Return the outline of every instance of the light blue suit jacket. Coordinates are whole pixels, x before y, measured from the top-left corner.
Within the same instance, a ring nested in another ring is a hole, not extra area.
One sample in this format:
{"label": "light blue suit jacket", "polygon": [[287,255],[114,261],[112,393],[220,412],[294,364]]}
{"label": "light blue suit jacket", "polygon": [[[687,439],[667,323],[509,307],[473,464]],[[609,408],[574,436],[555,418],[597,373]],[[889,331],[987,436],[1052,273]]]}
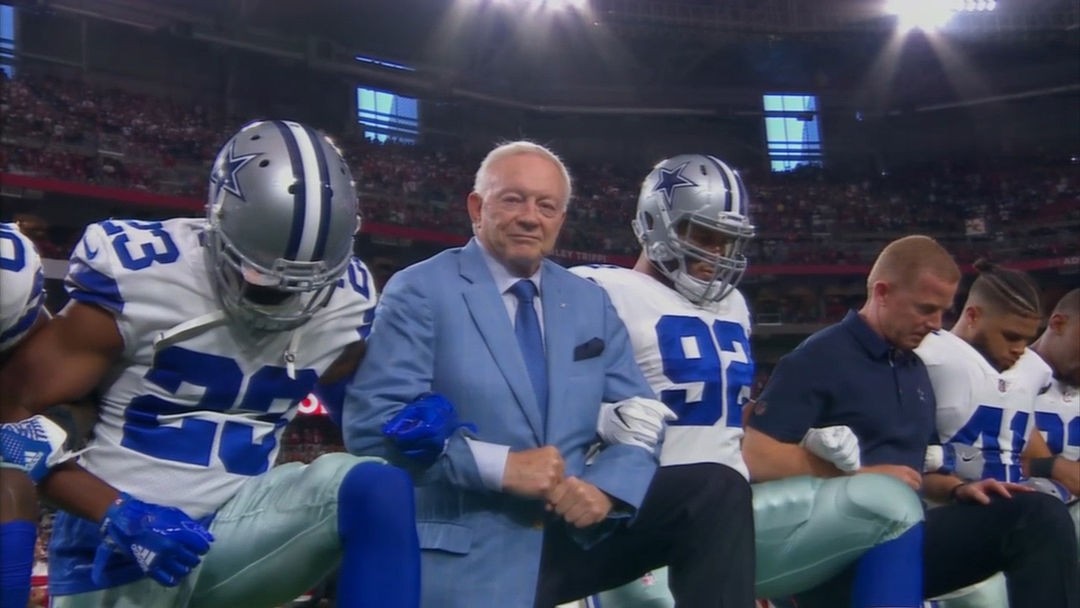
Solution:
{"label": "light blue suit jacket", "polygon": [[[640,447],[609,446],[586,468],[586,451],[595,440],[599,405],[636,396],[655,397],[634,359],[627,332],[604,290],[545,259],[542,269],[541,290],[549,384],[546,422],[535,396],[507,311],[475,239],[464,247],[448,250],[396,274],[382,293],[364,360],[348,390],[343,414],[344,442],[351,453],[396,458],[381,434],[381,426],[406,403],[429,391],[443,394],[456,405],[461,420],[476,424],[475,438],[519,450],[551,445],[559,450],[566,463],[566,474],[582,478],[636,509],[640,505],[657,466],[656,455]],[[543,503],[485,489],[463,431],[457,431],[438,463],[416,477],[417,525],[423,556],[423,605],[431,608],[532,607],[539,568],[545,515]]]}

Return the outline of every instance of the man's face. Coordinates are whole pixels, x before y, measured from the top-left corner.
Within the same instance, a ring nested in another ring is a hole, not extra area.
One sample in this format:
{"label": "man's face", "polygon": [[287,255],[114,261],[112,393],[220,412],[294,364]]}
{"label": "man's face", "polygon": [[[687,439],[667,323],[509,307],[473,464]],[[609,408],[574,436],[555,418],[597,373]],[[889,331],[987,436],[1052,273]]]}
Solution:
{"label": "man's face", "polygon": [[952,306],[958,283],[944,280],[929,272],[922,272],[918,276],[913,285],[907,286],[894,283],[889,283],[882,301],[880,316],[880,326],[885,338],[895,347],[904,350],[912,350],[920,344],[927,334],[941,328],[943,313]]}
{"label": "man's face", "polygon": [[972,306],[965,310],[963,322],[970,322],[974,331],[971,341],[972,346],[979,350],[991,365],[999,371],[1007,370],[1013,366],[1037,334],[1040,322],[1040,318],[1033,318],[1010,313],[992,313]]}
{"label": "man's face", "polygon": [[[733,244],[733,238],[720,231],[689,222],[685,222],[676,229],[681,238],[694,246],[703,250],[712,256],[730,256]],[[689,257],[686,260],[687,272],[696,279],[703,281],[710,281],[714,278],[716,271],[715,262]]]}
{"label": "man's face", "polygon": [[537,270],[543,258],[553,251],[558,234],[565,219],[568,193],[561,173],[556,165],[542,156],[525,153],[501,158],[490,166],[490,180],[486,192],[469,194],[468,209],[478,238],[488,251],[517,276],[529,276]]}

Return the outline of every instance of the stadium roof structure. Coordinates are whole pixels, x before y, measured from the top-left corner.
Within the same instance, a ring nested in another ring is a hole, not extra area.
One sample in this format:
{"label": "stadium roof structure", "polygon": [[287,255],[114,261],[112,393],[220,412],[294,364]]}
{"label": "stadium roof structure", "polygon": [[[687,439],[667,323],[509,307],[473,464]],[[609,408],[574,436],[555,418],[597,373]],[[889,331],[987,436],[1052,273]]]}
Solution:
{"label": "stadium roof structure", "polygon": [[[463,100],[544,112],[667,114],[688,116],[747,111],[763,90],[827,92],[837,104],[864,107],[867,94],[886,100],[876,107],[881,112],[969,103],[1023,95],[1076,94],[1080,89],[1080,4],[1074,0],[999,0],[992,10],[958,13],[946,29],[903,37],[886,9],[887,0],[587,0],[584,9],[544,10],[553,0],[62,0],[34,0],[16,5],[109,20],[299,62],[427,99]],[[383,63],[357,62],[356,56],[379,58]]]}

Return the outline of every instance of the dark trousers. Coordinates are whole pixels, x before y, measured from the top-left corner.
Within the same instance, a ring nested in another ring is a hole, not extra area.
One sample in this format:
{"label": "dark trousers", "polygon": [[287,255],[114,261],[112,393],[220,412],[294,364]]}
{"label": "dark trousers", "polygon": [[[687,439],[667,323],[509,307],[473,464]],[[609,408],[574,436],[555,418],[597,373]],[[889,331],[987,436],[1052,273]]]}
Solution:
{"label": "dark trousers", "polygon": [[[1038,493],[1015,494],[1012,499],[994,498],[989,505],[957,504],[932,509],[927,512],[924,547],[924,581],[926,597],[934,597],[981,581],[1000,571],[1006,574],[1010,605],[1017,608],[1031,606],[1080,607],[1080,572],[1077,565],[1077,549],[1073,524],[1063,503],[1054,497]],[[853,569],[849,568],[844,574],[807,593],[798,595],[799,608],[832,608],[849,605],[850,585]]]}
{"label": "dark trousers", "polygon": [[753,517],[750,485],[737,471],[719,464],[694,464],[659,468],[652,481],[637,517],[630,526],[620,528],[596,545],[586,550],[571,538],[563,524],[549,524],[546,528],[535,607],[547,608],[627,583],[648,571],[665,565],[669,566],[669,584],[678,608],[745,608],[753,605],[755,560]]}

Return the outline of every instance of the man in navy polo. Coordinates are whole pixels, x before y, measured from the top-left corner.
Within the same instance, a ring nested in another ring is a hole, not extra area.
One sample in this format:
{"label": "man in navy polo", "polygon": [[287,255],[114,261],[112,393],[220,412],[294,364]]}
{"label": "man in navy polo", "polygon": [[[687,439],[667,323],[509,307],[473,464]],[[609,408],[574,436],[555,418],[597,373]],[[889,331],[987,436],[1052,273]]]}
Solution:
{"label": "man in navy polo", "polygon": [[[1001,570],[1007,577],[1011,606],[1078,606],[1076,549],[1067,512],[1060,502],[1017,485],[988,479],[967,483],[948,473],[922,473],[926,449],[935,433],[935,398],[925,366],[912,352],[929,332],[941,329],[943,313],[952,305],[961,272],[941,245],[925,236],[908,236],[889,244],[880,254],[867,279],[868,300],[859,312],[850,312],[842,322],[817,332],[781,360],[749,417],[742,450],[754,481],[762,481],[806,474],[831,477],[846,473],[798,444],[811,427],[848,427],[858,443],[862,466],[858,471],[894,475],[932,500],[950,504],[928,511],[924,532],[924,594],[930,598],[980,581]],[[800,608],[847,606],[851,571],[799,597]]]}

